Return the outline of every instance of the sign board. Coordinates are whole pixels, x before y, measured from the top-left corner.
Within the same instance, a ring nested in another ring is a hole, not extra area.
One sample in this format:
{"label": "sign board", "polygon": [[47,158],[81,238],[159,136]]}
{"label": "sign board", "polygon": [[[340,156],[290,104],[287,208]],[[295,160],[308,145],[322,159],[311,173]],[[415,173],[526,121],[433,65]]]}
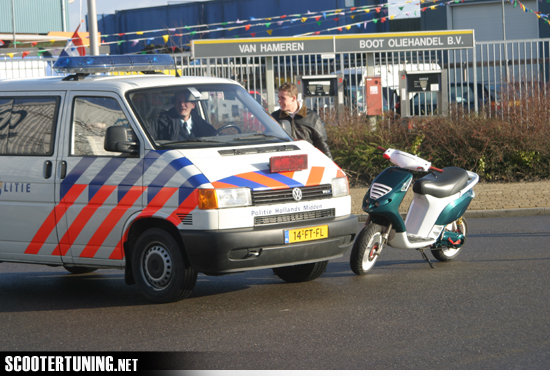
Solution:
{"label": "sign board", "polygon": [[239,57],[271,56],[313,54],[323,54],[328,55],[338,53],[373,52],[385,52],[428,49],[432,50],[437,49],[444,50],[474,48],[474,30],[449,30],[444,31],[407,32],[395,33],[351,34],[344,35],[293,37],[277,38],[253,38],[198,40],[193,40],[191,45],[194,58]]}
{"label": "sign board", "polygon": [[333,36],[311,37],[266,38],[241,38],[233,40],[192,40],[192,53],[195,58],[210,57],[243,57],[285,55],[316,54],[334,53],[333,40]]}
{"label": "sign board", "polygon": [[421,72],[415,73],[407,72],[407,88],[408,92],[436,92],[440,90],[440,82],[441,72]]}
{"label": "sign board", "polygon": [[386,33],[366,34],[344,35],[335,36],[335,53],[358,52],[386,52],[410,50],[433,49],[457,49],[472,48],[474,45],[474,37],[473,30],[452,30],[448,31],[411,32],[405,33]]}

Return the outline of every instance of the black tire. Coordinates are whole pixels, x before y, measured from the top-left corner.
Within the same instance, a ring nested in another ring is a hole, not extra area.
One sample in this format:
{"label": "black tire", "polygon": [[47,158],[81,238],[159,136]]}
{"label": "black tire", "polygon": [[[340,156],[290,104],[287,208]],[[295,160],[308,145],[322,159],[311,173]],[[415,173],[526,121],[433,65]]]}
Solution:
{"label": "black tire", "polygon": [[178,243],[168,231],[160,228],[152,228],[143,232],[136,240],[132,255],[132,267],[134,278],[143,295],[149,300],[156,303],[165,303],[174,302],[186,298],[191,294],[197,279],[197,272],[185,262],[181,248]]}
{"label": "black tire", "polygon": [[291,266],[275,268],[273,270],[276,275],[283,280],[290,283],[297,283],[302,282],[311,281],[321,276],[324,272],[328,264],[328,261],[322,261],[313,263]]}
{"label": "black tire", "polygon": [[65,266],[64,264],[63,268],[72,274],[77,274],[75,275],[91,273],[97,270],[98,268],[89,267],[75,266]]}
{"label": "black tire", "polygon": [[[450,248],[446,247],[438,248],[432,248],[431,251],[433,256],[438,260],[442,262],[446,262],[456,258],[462,250],[464,246],[464,244],[459,248]],[[457,231],[461,232],[464,236],[464,243],[466,242],[466,238],[468,233],[468,227],[467,222],[465,218],[459,219],[446,226],[446,231]]]}
{"label": "black tire", "polygon": [[373,223],[371,223],[362,229],[354,243],[350,258],[350,266],[353,272],[358,275],[364,275],[373,268],[379,256],[378,252],[382,244],[382,236],[381,232],[382,230],[380,226]]}

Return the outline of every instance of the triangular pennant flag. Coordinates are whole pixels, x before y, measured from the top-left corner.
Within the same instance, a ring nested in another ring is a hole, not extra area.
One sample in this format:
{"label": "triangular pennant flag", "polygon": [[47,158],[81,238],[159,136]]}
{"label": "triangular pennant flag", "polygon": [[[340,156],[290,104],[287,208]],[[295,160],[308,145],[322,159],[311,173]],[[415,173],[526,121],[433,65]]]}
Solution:
{"label": "triangular pennant flag", "polygon": [[119,33],[118,36],[123,36],[126,34],[124,33]]}
{"label": "triangular pennant flag", "polygon": [[267,23],[265,25],[267,29],[271,24],[272,23]]}
{"label": "triangular pennant flag", "polygon": [[307,17],[302,17],[301,20],[302,24],[303,23],[307,21]]}
{"label": "triangular pennant flag", "polygon": [[4,44],[4,43],[0,38],[0,46],[3,46]]}
{"label": "triangular pennant flag", "polygon": [[401,12],[404,8],[405,7],[398,7]]}
{"label": "triangular pennant flag", "polygon": [[274,30],[267,30],[267,33],[270,35],[272,35],[272,31]]}
{"label": "triangular pennant flag", "polygon": [[374,23],[376,24],[378,21],[378,19],[373,19]]}
{"label": "triangular pennant flag", "polygon": [[251,36],[253,37],[257,36],[256,35],[255,31],[254,33],[250,33]]}
{"label": "triangular pennant flag", "polygon": [[337,28],[338,31],[342,31],[342,28],[340,27]]}
{"label": "triangular pennant flag", "polygon": [[325,20],[326,18],[326,12],[323,12],[323,16]]}
{"label": "triangular pennant flag", "polygon": [[378,7],[374,9],[377,11],[375,12],[380,13],[381,8],[379,7]]}
{"label": "triangular pennant flag", "polygon": [[137,40],[132,40],[132,47],[136,46],[139,41]]}
{"label": "triangular pennant flag", "polygon": [[162,36],[165,43],[167,43],[169,38],[169,35],[164,35]]}
{"label": "triangular pennant flag", "polygon": [[176,49],[176,46],[172,46],[171,48],[174,53]]}
{"label": "triangular pennant flag", "polygon": [[314,35],[319,35],[320,33],[320,31],[317,31],[312,34]]}
{"label": "triangular pennant flag", "polygon": [[351,7],[350,10],[353,11],[357,8],[355,7]]}
{"label": "triangular pennant flag", "polygon": [[355,16],[353,15],[351,17],[353,20]]}
{"label": "triangular pennant flag", "polygon": [[319,21],[321,17],[322,16],[316,16],[315,19],[317,21]]}
{"label": "triangular pennant flag", "polygon": [[390,18],[390,20],[393,20],[395,16],[396,15],[391,15]]}
{"label": "triangular pennant flag", "polygon": [[370,13],[370,9],[366,9],[364,10],[366,13]]}
{"label": "triangular pennant flag", "polygon": [[24,58],[31,52],[27,51],[24,51],[22,54],[22,58]]}
{"label": "triangular pennant flag", "polygon": [[249,30],[251,26],[248,24],[245,26],[245,30],[248,31]]}
{"label": "triangular pennant flag", "polygon": [[117,42],[117,45],[121,45],[123,41],[122,42],[121,40]]}
{"label": "triangular pennant flag", "polygon": [[53,40],[50,40],[51,45],[52,44],[55,43],[55,40],[51,39]]}
{"label": "triangular pennant flag", "polygon": [[332,20],[337,21],[339,20],[339,17],[337,17]]}
{"label": "triangular pennant flag", "polygon": [[350,30],[351,29],[351,25],[350,27],[349,25],[345,27],[347,29],[345,30]]}
{"label": "triangular pennant flag", "polygon": [[281,18],[286,18],[287,16],[286,15],[282,15],[282,16],[279,17]]}
{"label": "triangular pennant flag", "polygon": [[251,21],[255,21],[256,19],[256,18],[251,16],[250,19]]}
{"label": "triangular pennant flag", "polygon": [[136,32],[137,35],[143,35],[143,32],[141,31]]}
{"label": "triangular pennant flag", "polygon": [[321,26],[321,21],[320,21],[316,23],[319,25],[317,26]]}
{"label": "triangular pennant flag", "polygon": [[34,41],[35,42],[31,42],[31,44],[34,48],[36,46],[38,42]]}
{"label": "triangular pennant flag", "polygon": [[13,58],[14,54],[15,53],[7,53],[7,55],[11,58]]}
{"label": "triangular pennant flag", "polygon": [[277,24],[279,25],[281,25],[285,22],[283,21],[278,21]]}
{"label": "triangular pennant flag", "polygon": [[386,17],[382,17],[381,20],[382,24],[383,23],[386,21]]}

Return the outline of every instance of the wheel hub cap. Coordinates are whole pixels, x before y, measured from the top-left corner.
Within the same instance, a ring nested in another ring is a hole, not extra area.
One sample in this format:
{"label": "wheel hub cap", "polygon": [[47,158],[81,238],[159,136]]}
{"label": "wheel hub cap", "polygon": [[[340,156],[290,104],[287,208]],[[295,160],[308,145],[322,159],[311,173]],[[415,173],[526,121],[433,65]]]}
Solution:
{"label": "wheel hub cap", "polygon": [[162,245],[153,245],[146,253],[144,259],[144,273],[147,280],[152,286],[161,289],[165,287],[169,284],[172,274],[172,261],[169,253]]}

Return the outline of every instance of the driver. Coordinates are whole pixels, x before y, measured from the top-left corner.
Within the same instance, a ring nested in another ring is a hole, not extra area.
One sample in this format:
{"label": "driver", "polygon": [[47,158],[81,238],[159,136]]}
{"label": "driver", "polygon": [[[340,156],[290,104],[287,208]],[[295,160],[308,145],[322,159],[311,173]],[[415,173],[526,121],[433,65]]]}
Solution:
{"label": "driver", "polygon": [[176,93],[174,97],[174,107],[166,111],[160,112],[150,128],[153,138],[157,140],[164,140],[181,141],[195,138],[212,136],[216,135],[216,131],[214,127],[206,122],[198,113],[195,109],[196,105],[196,101],[189,91],[185,90]]}

